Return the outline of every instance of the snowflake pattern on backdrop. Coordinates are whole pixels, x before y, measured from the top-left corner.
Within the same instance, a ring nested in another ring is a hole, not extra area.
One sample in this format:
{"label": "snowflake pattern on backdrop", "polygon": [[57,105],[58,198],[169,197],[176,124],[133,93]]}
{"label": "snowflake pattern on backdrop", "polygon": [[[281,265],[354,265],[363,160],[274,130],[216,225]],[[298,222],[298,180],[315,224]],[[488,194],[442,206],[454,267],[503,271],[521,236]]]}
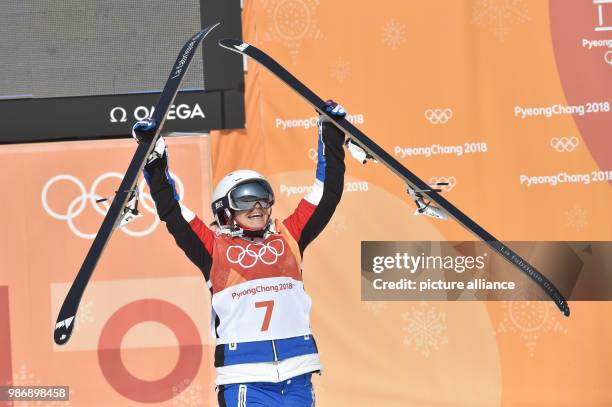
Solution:
{"label": "snowflake pattern on backdrop", "polygon": [[40,382],[25,364],[22,364],[17,372],[13,374],[13,386],[37,386],[42,384]]}
{"label": "snowflake pattern on backdrop", "polygon": [[340,83],[342,83],[346,80],[351,76],[351,69],[350,62],[346,59],[340,56],[332,64],[330,70],[330,74],[331,78],[336,80]]}
{"label": "snowflake pattern on backdrop", "polygon": [[528,349],[530,356],[533,357],[538,340],[542,335],[550,332],[557,333],[567,333],[567,330],[561,324],[555,308],[550,302],[542,301],[503,301],[504,315],[502,322],[498,325],[497,334],[504,334],[509,332],[518,333]]}
{"label": "snowflake pattern on backdrop", "polygon": [[313,39],[325,39],[316,22],[316,11],[319,4],[319,0],[262,0],[262,2],[267,14],[268,20],[267,28],[263,37],[263,42],[274,41],[278,41],[283,42],[287,46],[293,63],[296,63],[297,57],[303,41]]}
{"label": "snowflake pattern on backdrop", "polygon": [[476,0],[472,12],[472,23],[481,26],[489,27],[493,32],[495,36],[499,41],[503,41],[509,34],[512,26],[523,23],[530,20],[527,8],[523,0]]}
{"label": "snowflake pattern on backdrop", "polygon": [[378,316],[382,314],[388,307],[388,306],[385,302],[379,301],[362,301],[362,308],[367,312],[373,315],[374,316]]}
{"label": "snowflake pattern on backdrop", "polygon": [[[13,375],[12,386],[42,386],[44,385],[28,367],[26,364],[21,364],[20,368]],[[71,405],[70,400],[64,401],[17,401],[12,403],[13,406],[18,407],[41,406],[67,407]],[[69,399],[74,394],[73,390],[69,390]]]}
{"label": "snowflake pattern on backdrop", "polygon": [[430,305],[425,302],[421,302],[419,306],[414,307],[409,311],[402,314],[401,316],[405,323],[403,330],[406,333],[404,337],[404,344],[412,347],[426,357],[430,356],[432,350],[437,350],[443,345],[448,343],[446,316],[444,312],[438,311],[435,307]]}
{"label": "snowflake pattern on backdrop", "polygon": [[75,320],[75,324],[74,328],[75,332],[80,331],[82,327],[90,324],[94,322],[94,317],[93,319],[92,312],[93,300],[86,301],[82,301],[80,306],[79,306]]}
{"label": "snowflake pattern on backdrop", "polygon": [[588,224],[588,214],[586,210],[577,205],[575,205],[569,209],[565,212],[566,216],[566,225],[570,228],[578,232],[582,231]]}
{"label": "snowflake pattern on backdrop", "polygon": [[182,382],[172,388],[173,396],[172,401],[172,405],[182,407],[195,407],[204,405],[203,394],[203,388],[201,384],[191,384],[190,379],[184,379]]}
{"label": "snowflake pattern on backdrop", "polygon": [[382,39],[382,43],[387,46],[394,50],[398,49],[402,43],[406,41],[406,29],[405,25],[400,23],[394,19],[391,19],[383,28]]}
{"label": "snowflake pattern on backdrop", "polygon": [[[39,386],[42,384],[40,382],[25,364],[22,364],[16,373],[13,374],[13,381],[12,386]],[[43,405],[41,401],[20,401],[18,402],[13,402],[12,405],[16,407],[39,406]]]}

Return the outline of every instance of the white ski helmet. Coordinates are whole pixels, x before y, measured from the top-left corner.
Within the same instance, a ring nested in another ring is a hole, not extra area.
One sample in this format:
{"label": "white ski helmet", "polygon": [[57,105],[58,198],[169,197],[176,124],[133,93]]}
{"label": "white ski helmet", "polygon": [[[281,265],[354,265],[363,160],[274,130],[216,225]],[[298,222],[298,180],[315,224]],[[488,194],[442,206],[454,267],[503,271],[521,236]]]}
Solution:
{"label": "white ski helmet", "polygon": [[220,180],[213,191],[211,207],[215,220],[219,226],[225,226],[230,224],[233,217],[231,210],[243,210],[244,208],[240,207],[239,203],[232,199],[231,194],[234,191],[241,185],[250,183],[256,181],[268,195],[268,204],[271,206],[274,202],[274,195],[271,187],[269,183],[262,174],[252,170],[237,170],[228,174]]}

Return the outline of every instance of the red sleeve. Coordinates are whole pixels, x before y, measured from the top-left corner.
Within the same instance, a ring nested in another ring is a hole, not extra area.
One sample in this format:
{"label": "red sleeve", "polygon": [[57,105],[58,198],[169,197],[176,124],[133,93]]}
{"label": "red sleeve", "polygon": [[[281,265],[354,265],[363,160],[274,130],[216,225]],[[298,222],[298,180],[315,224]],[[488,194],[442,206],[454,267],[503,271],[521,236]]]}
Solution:
{"label": "red sleeve", "polygon": [[312,216],[317,206],[309,202],[304,199],[302,199],[293,213],[286,218],[283,223],[288,230],[296,241],[299,242],[301,237],[302,232],[305,226]]}
{"label": "red sleeve", "polygon": [[196,234],[205,247],[207,251],[212,257],[214,237],[214,233],[200,218],[196,216],[189,224],[191,228]]}

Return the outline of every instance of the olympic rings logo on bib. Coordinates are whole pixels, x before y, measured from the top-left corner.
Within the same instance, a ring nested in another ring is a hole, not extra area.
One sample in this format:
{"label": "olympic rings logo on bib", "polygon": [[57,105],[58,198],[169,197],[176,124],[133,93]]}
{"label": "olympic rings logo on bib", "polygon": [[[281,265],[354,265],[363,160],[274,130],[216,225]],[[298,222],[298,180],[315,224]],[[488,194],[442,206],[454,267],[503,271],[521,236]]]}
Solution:
{"label": "olympic rings logo on bib", "polygon": [[[88,202],[99,215],[105,216],[110,207],[110,203],[106,201],[102,202],[95,202],[99,199],[104,198],[97,193],[98,186],[104,181],[111,178],[115,178],[118,186],[123,178],[123,174],[115,172],[106,172],[96,178],[88,191],[82,181],[73,175],[63,174],[57,175],[51,178],[44,184],[41,195],[42,205],[48,215],[58,220],[62,220],[66,221],[70,230],[77,236],[84,239],[94,239],[97,232],[89,233],[80,230],[75,224],[75,219],[85,211]],[[118,230],[120,230],[130,236],[135,237],[141,237],[151,234],[156,228],[160,221],[155,208],[152,198],[149,194],[144,192],[146,181],[143,179],[138,185],[140,208],[141,212],[145,211],[152,215],[153,220],[149,227],[141,231],[130,230],[127,224]],[[48,194],[51,188],[58,182],[68,182],[76,185],[80,194],[73,198],[64,211],[57,211],[50,206]],[[179,196],[183,196],[184,189],[182,181],[175,174],[171,173],[171,177],[176,183]]]}
{"label": "olympic rings logo on bib", "polygon": [[237,245],[229,246],[226,252],[226,257],[229,262],[234,264],[238,264],[244,268],[253,268],[259,260],[266,265],[270,265],[274,264],[278,261],[279,257],[283,255],[285,249],[283,239],[275,239],[265,243],[251,243],[244,247]]}

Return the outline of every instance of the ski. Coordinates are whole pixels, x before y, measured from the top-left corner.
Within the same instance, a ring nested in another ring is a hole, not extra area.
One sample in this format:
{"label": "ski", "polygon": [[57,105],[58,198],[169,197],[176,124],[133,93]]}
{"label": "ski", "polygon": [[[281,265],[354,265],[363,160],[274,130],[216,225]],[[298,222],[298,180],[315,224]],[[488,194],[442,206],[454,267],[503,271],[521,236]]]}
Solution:
{"label": "ski", "polygon": [[550,281],[518,254],[497,239],[413,173],[405,167],[346,119],[333,117],[323,110],[325,102],[266,53],[251,45],[235,39],[224,39],[219,41],[219,45],[229,50],[248,56],[262,65],[306,100],[321,114],[326,116],[353,139],[357,141],[364,150],[379,162],[383,164],[406,182],[409,190],[416,191],[429,199],[448,215],[474,234],[504,258],[528,276],[545,291],[565,316],[569,316],[570,310],[567,302],[561,293]]}
{"label": "ski", "polygon": [[152,151],[159,136],[168,112],[175,98],[183,78],[200,43],[220,23],[216,23],[205,28],[189,39],[182,48],[172,69],[154,110],[152,117],[156,126],[151,132],[151,136],[147,141],[139,143],[135,153],[105,217],[77,275],[61,307],[54,329],[54,340],[57,345],[64,345],[70,338],[75,325],[75,319],[80,301],[93,272],[114,229],[137,215],[137,207],[126,206],[130,202],[137,202],[137,193],[135,188],[139,175],[145,164],[146,159]]}

